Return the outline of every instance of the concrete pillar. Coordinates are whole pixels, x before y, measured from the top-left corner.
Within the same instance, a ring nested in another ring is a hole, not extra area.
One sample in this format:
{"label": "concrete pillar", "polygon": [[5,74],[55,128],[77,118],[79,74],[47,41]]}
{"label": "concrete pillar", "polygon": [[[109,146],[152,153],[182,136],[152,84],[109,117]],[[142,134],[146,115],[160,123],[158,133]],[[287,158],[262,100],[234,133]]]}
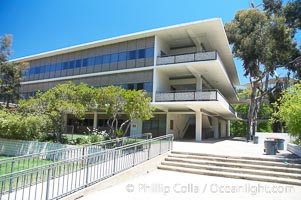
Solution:
{"label": "concrete pillar", "polygon": [[202,79],[201,75],[200,75],[196,77],[196,91],[202,91]]}
{"label": "concrete pillar", "polygon": [[219,138],[219,134],[218,123],[218,118],[214,117],[212,118],[213,120],[212,124],[213,123],[214,138],[217,139]]}
{"label": "concrete pillar", "polygon": [[142,132],[142,128],[143,124],[142,120],[138,119],[133,119],[131,123],[130,134],[130,136],[135,137],[142,137],[143,133]]}
{"label": "concrete pillar", "polygon": [[93,121],[93,129],[97,129],[98,125],[98,116],[97,112],[92,113],[94,114]]}
{"label": "concrete pillar", "polygon": [[166,117],[166,134],[168,134],[170,130],[170,114],[171,113],[167,112]]}
{"label": "concrete pillar", "polygon": [[196,131],[195,136],[196,142],[201,142],[202,138],[202,112],[198,111],[196,113]]}
{"label": "concrete pillar", "polygon": [[230,137],[231,136],[230,125],[231,125],[231,121],[229,120],[227,120],[227,137]]}

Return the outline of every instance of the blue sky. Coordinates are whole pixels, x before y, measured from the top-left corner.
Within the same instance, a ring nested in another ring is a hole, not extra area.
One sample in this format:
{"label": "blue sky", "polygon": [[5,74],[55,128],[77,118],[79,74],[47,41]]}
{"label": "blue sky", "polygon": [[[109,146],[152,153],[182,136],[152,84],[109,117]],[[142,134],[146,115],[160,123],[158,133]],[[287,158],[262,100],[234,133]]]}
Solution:
{"label": "blue sky", "polygon": [[[104,0],[4,0],[0,0],[0,35],[7,34],[13,34],[13,47],[14,53],[9,59],[17,58],[43,52],[111,37],[161,27],[182,23],[211,18],[222,18],[224,23],[232,20],[237,10],[245,9],[250,7],[250,0]],[[241,83],[249,82],[243,75],[242,63],[235,58],[235,61]],[[260,4],[261,0],[253,0],[256,5]]]}

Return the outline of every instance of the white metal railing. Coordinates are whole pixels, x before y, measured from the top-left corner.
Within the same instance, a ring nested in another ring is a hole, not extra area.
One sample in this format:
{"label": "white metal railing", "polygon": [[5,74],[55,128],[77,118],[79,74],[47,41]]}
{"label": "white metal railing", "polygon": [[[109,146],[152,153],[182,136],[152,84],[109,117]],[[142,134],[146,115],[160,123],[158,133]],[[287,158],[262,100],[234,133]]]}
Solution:
{"label": "white metal railing", "polygon": [[34,167],[19,171],[0,175],[0,199],[41,199],[45,200],[52,199],[58,199],[80,190],[123,171],[139,164],[157,156],[172,150],[173,135],[165,135],[160,137],[149,139],[131,144],[84,155],[74,158],[62,160],[52,163]]}
{"label": "white metal railing", "polygon": [[198,91],[172,91],[166,92],[156,93],[155,100],[157,102],[163,102],[182,101],[218,101],[222,103],[227,107],[228,107],[230,111],[234,114],[235,114],[235,110],[234,109],[228,102],[224,96],[216,89],[212,90]]}
{"label": "white metal railing", "polygon": [[182,54],[173,55],[157,57],[157,65],[162,65],[180,63],[190,62],[205,61],[212,60],[216,60],[218,55],[217,51],[211,51],[207,52],[198,52]]}

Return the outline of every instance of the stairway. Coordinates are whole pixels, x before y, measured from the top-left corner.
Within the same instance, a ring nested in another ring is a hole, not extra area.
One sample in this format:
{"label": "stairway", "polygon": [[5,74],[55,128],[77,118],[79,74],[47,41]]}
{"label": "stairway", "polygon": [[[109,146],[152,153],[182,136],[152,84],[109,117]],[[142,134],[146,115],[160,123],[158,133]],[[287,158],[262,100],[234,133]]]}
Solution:
{"label": "stairway", "polygon": [[186,139],[195,139],[195,124],[190,124],[187,129],[183,138]]}
{"label": "stairway", "polygon": [[158,167],[158,169],[203,175],[224,177],[231,178],[251,180],[277,183],[295,185],[301,186],[301,159],[291,159],[269,158],[264,158],[260,157],[258,158],[242,156],[227,156],[210,154],[198,153],[178,152],[172,151]]}

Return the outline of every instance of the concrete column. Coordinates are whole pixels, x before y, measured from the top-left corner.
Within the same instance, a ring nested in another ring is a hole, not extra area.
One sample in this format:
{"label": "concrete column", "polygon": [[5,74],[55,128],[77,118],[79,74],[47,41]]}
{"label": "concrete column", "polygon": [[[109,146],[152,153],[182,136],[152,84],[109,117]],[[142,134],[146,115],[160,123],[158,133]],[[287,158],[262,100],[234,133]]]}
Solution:
{"label": "concrete column", "polygon": [[98,125],[98,116],[97,112],[92,113],[94,114],[93,121],[93,129],[97,129]]}
{"label": "concrete column", "polygon": [[230,129],[231,121],[229,120],[227,120],[227,137],[230,137],[231,133]]}
{"label": "concrete column", "polygon": [[218,118],[214,117],[212,118],[213,120],[212,124],[213,123],[214,138],[217,139],[219,138],[219,134],[218,130],[219,132],[218,125]]}
{"label": "concrete column", "polygon": [[198,111],[196,113],[196,131],[195,136],[196,142],[201,142],[202,138],[202,112]]}
{"label": "concrete column", "polygon": [[143,123],[142,120],[138,119],[133,119],[131,123],[130,134],[130,136],[135,137],[141,137],[143,135],[142,130]]}
{"label": "concrete column", "polygon": [[200,75],[196,77],[196,91],[202,91],[202,79],[201,75]]}
{"label": "concrete column", "polygon": [[167,112],[166,117],[166,134],[168,134],[170,130],[170,114],[171,113]]}

